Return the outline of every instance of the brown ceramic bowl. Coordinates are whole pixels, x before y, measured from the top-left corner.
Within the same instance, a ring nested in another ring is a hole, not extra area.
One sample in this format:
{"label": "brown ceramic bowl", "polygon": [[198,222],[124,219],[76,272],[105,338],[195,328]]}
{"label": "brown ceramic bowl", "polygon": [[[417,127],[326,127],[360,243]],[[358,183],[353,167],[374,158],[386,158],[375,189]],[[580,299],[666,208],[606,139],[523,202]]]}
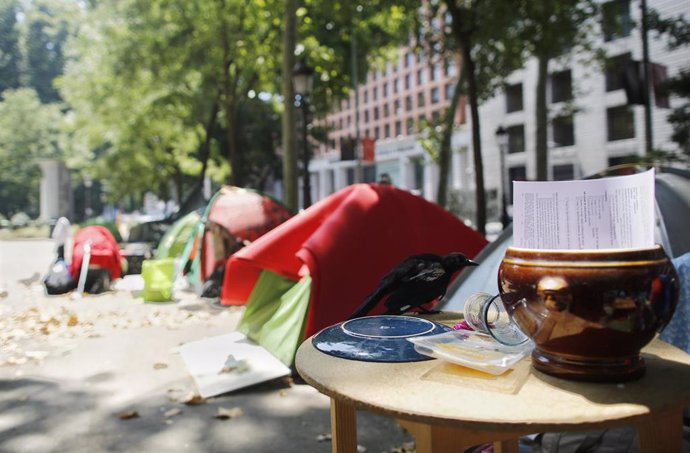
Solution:
{"label": "brown ceramic bowl", "polygon": [[605,250],[539,250],[508,247],[501,263],[498,276],[499,288],[505,305],[512,318],[536,344],[531,360],[535,368],[548,374],[570,379],[594,381],[624,381],[638,378],[644,374],[645,366],[639,352],[671,318],[678,299],[678,280],[674,267],[662,248],[657,246],[645,249]]}

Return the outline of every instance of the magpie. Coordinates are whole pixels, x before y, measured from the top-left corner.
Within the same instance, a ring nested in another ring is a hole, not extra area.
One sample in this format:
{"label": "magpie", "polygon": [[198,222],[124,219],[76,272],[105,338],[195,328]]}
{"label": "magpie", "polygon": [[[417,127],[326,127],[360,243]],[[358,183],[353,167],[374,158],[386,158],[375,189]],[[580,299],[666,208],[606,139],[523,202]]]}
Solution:
{"label": "magpie", "polygon": [[396,266],[383,277],[376,288],[353,313],[349,319],[366,316],[384,297],[388,296],[384,303],[387,310],[386,314],[393,314],[398,315],[436,299],[440,300],[444,296],[453,275],[462,268],[468,266],[477,266],[477,263],[469,259],[462,253],[455,252],[444,256],[429,253],[410,256]]}

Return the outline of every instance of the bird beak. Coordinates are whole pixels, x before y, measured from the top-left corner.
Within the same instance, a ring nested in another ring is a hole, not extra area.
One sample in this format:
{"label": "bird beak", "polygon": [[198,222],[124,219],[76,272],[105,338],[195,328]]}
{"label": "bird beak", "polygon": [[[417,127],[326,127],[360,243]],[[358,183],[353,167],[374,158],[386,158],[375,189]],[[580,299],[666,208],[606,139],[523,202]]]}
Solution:
{"label": "bird beak", "polygon": [[478,263],[473,261],[469,259],[465,262],[466,266],[477,266],[480,264]]}

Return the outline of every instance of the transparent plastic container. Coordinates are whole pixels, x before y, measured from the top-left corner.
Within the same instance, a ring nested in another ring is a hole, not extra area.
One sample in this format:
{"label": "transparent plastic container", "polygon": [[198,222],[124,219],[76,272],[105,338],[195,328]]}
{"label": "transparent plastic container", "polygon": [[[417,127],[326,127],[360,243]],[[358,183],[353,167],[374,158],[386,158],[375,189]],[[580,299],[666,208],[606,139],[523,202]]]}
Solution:
{"label": "transparent plastic container", "polygon": [[529,341],[517,346],[507,346],[499,343],[490,335],[475,331],[457,330],[441,334],[422,337],[415,337],[406,339],[415,345],[415,349],[418,353],[437,358],[494,375],[500,375],[513,368],[515,364],[528,355],[533,347],[533,343]]}

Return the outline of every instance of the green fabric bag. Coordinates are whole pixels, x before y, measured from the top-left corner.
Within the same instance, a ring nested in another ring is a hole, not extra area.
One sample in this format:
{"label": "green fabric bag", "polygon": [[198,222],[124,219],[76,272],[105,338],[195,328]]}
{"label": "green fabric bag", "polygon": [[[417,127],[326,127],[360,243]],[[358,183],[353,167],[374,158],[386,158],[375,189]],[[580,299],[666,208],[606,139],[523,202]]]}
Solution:
{"label": "green fabric bag", "polygon": [[296,282],[272,272],[263,270],[246,304],[245,311],[239,325],[238,330],[265,348],[289,367],[292,363],[297,349],[303,338],[306,314],[309,305],[311,282],[311,277],[307,276]]}
{"label": "green fabric bag", "polygon": [[151,259],[143,261],[142,266],[142,277],[144,281],[143,300],[153,302],[163,302],[172,300],[175,265],[175,260],[171,258],[163,259]]}

